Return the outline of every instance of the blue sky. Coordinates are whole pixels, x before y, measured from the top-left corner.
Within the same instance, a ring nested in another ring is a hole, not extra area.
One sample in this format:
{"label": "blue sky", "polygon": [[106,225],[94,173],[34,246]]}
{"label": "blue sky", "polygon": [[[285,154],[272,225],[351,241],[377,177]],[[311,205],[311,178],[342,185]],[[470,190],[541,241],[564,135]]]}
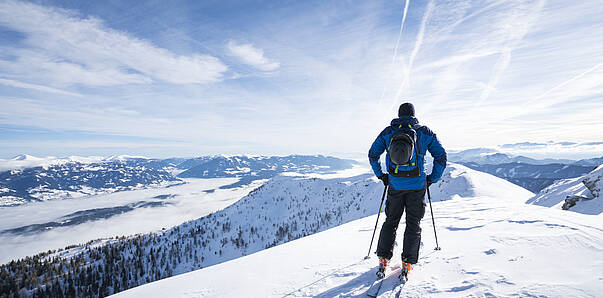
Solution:
{"label": "blue sky", "polygon": [[[376,136],[395,115],[400,102],[414,102],[419,120],[436,132],[445,146],[451,149],[494,146],[505,143],[563,141],[583,143],[602,141],[603,116],[603,8],[598,1],[40,1],[33,2],[0,0],[0,159],[23,153],[46,156],[131,154],[157,157],[244,153],[257,154],[364,154]],[[602,156],[600,147],[588,154]]]}

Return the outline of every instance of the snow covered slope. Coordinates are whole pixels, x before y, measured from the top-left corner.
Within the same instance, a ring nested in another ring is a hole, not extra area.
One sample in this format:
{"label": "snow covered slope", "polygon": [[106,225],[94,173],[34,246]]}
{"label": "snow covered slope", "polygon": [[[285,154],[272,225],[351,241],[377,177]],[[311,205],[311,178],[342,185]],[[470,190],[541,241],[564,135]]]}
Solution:
{"label": "snow covered slope", "polygon": [[[441,183],[434,187],[432,193],[441,251],[432,251],[435,246],[429,212],[423,220],[423,243],[420,260],[401,296],[408,297],[524,296],[571,297],[594,297],[603,293],[603,222],[600,216],[592,216],[523,204],[532,194],[501,179],[460,166],[452,165],[447,171]],[[377,261],[375,257],[364,261],[376,217],[372,215],[319,233],[224,263],[148,284],[119,293],[119,297],[362,297],[374,279]],[[400,228],[393,263],[400,263],[402,232]],[[386,286],[381,296],[387,298],[391,294]]]}
{"label": "snow covered slope", "polygon": [[603,211],[603,200],[600,196],[601,189],[603,186],[603,165],[601,165],[593,171],[583,176],[576,178],[561,180],[543,190],[535,196],[527,201],[527,203],[550,207],[557,209],[563,209],[588,214],[601,214]]}
{"label": "snow covered slope", "polygon": [[474,197],[479,196],[496,198],[507,197],[513,200],[527,196],[531,196],[534,194],[527,190],[509,182],[489,174],[473,170],[465,166],[457,164],[450,163],[446,169],[441,179],[438,183],[431,186],[430,189],[434,201],[439,201],[453,199],[459,197]]}

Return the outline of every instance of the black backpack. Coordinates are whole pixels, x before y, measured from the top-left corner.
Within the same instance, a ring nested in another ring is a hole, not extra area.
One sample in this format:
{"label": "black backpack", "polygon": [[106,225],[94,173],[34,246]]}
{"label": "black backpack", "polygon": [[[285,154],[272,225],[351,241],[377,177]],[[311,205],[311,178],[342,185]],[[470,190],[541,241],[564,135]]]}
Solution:
{"label": "black backpack", "polygon": [[396,177],[417,177],[420,175],[419,168],[416,162],[418,160],[415,156],[415,162],[411,162],[413,156],[417,154],[420,150],[418,147],[419,145],[417,131],[420,127],[419,125],[413,126],[409,124],[407,126],[399,125],[398,127],[394,127],[394,131],[387,148],[390,160],[390,165],[388,171],[389,174]]}

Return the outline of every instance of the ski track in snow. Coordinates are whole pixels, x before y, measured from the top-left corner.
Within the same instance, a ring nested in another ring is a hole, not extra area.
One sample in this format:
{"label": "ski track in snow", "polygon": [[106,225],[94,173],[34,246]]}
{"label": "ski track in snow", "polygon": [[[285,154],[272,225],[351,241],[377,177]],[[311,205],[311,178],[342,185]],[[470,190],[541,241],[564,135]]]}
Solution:
{"label": "ski track in snow", "polygon": [[[498,178],[455,165],[432,190],[433,206],[441,251],[434,251],[435,244],[431,219],[428,209],[423,220],[422,249],[419,263],[409,276],[409,280],[402,290],[401,297],[442,297],[459,296],[498,297],[502,296],[597,297],[603,293],[603,225],[602,217],[523,204],[532,194]],[[377,259],[374,255],[368,260],[363,260],[376,219],[374,215],[244,257],[128,290],[116,295],[126,297],[363,297],[375,278]],[[398,233],[392,264],[399,263],[404,228],[402,223]],[[379,297],[396,297],[385,284]]]}

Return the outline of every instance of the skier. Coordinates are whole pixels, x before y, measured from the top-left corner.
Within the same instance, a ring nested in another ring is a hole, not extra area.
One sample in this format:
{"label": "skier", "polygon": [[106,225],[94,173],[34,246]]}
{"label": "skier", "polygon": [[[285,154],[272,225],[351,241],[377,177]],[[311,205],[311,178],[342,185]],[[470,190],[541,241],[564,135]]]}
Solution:
{"label": "skier", "polygon": [[[390,126],[386,127],[379,135],[373,143],[369,151],[368,155],[371,166],[376,176],[388,187],[385,211],[386,219],[381,228],[377,249],[377,254],[379,258],[379,270],[377,274],[381,279],[392,257],[396,233],[402,214],[406,209],[406,226],[404,234],[402,256],[402,273],[400,277],[406,279],[408,273],[418,261],[421,235],[420,222],[425,212],[425,196],[426,188],[440,179],[446,166],[447,158],[446,152],[436,137],[435,133],[425,126],[420,126],[415,114],[414,106],[410,103],[403,103],[398,109],[398,118],[393,119]],[[424,169],[424,159],[427,150],[434,158],[432,173],[426,176]],[[389,173],[383,173],[380,162],[380,156],[386,149],[386,166]]]}

